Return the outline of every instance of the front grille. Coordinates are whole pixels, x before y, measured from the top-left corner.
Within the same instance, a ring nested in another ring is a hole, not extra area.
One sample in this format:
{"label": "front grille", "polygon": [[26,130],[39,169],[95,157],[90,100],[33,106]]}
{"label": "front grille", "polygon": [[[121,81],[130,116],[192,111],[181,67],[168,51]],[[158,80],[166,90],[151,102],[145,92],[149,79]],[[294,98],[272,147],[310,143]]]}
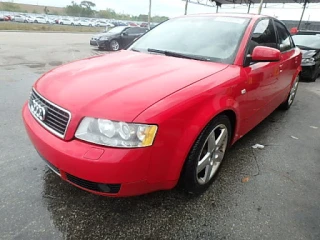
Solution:
{"label": "front grille", "polygon": [[[30,111],[36,120],[43,126],[48,130],[54,134],[62,138],[64,138],[67,129],[71,116],[71,114],[66,110],[52,103],[41,96],[34,90],[32,90],[29,101],[29,105]],[[38,108],[40,105],[40,107],[45,109],[44,118],[43,116],[44,119],[39,118],[34,111],[31,110],[31,106],[35,103],[36,103]]]}
{"label": "front grille", "polygon": [[121,185],[119,184],[106,184],[93,182],[82,179],[74,176],[70,174],[66,173],[67,178],[68,180],[76,185],[77,185],[86,189],[98,192],[107,193],[118,193],[120,189]]}

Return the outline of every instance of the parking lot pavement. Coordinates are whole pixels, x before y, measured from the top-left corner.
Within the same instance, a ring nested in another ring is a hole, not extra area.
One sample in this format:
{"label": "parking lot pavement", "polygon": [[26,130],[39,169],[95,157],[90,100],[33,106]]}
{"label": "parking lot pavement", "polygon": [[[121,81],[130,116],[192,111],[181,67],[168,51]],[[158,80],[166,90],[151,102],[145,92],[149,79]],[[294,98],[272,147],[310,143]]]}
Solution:
{"label": "parking lot pavement", "polygon": [[[0,239],[237,239],[304,239],[320,239],[320,106],[320,79],[315,83],[301,83],[295,102],[288,112],[276,111],[230,149],[217,180],[208,192],[199,197],[189,197],[177,190],[159,192],[137,197],[119,199],[99,197],[80,190],[61,180],[47,168],[35,151],[28,138],[24,129],[21,117],[21,107],[28,97],[31,86],[42,73],[58,65],[81,58],[106,53],[96,51],[89,47],[90,35],[82,34],[0,33],[0,131],[1,135],[0,150],[0,219]],[[250,147],[257,143],[265,145],[263,151]]]}

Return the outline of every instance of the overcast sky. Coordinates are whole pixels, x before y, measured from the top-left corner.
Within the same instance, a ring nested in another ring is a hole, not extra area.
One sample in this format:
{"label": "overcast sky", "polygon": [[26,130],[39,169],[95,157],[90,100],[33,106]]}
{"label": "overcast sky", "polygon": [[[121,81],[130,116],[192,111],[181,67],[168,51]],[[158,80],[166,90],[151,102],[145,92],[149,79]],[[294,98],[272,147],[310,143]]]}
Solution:
{"label": "overcast sky", "polygon": [[[96,5],[96,10],[100,10],[108,8],[112,8],[117,12],[126,13],[134,15],[143,14],[147,14],[148,8],[149,0],[92,0]],[[269,4],[268,8],[263,8],[262,13],[267,15],[276,16],[280,19],[285,20],[299,20],[302,12],[302,5],[298,4]],[[152,15],[162,15],[170,17],[178,16],[183,14],[185,2],[181,0],[152,0],[153,5],[152,10]],[[61,0],[13,0],[13,2],[27,3],[31,4],[63,7],[71,3],[71,1]],[[320,21],[320,4],[310,4],[305,12],[303,20]],[[188,13],[198,13],[215,12],[217,9],[210,7],[206,7],[193,4],[189,4]],[[236,6],[233,9],[233,5],[223,5],[219,12],[236,12],[247,13],[247,6]],[[257,13],[258,9],[258,5],[251,8],[251,13]],[[82,0],[73,0],[79,4]]]}

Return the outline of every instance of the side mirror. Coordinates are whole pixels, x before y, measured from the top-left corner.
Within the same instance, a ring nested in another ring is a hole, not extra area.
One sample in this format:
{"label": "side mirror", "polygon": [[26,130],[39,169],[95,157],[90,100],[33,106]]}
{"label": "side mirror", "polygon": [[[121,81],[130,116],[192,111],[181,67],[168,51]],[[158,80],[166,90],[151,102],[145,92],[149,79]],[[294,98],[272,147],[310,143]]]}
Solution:
{"label": "side mirror", "polygon": [[275,62],[280,61],[281,57],[280,51],[278,49],[267,47],[262,46],[258,46],[254,48],[254,49],[251,57],[253,62]]}
{"label": "side mirror", "polygon": [[123,36],[128,36],[128,33],[127,32],[123,32],[122,35]]}

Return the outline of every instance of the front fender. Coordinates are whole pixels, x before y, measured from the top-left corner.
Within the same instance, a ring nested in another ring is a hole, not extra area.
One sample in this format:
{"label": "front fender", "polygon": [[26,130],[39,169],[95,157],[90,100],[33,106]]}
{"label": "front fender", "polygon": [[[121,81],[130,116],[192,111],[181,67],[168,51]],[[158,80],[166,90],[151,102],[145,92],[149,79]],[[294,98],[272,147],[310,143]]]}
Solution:
{"label": "front fender", "polygon": [[[150,107],[137,117],[134,121],[144,123],[157,123],[159,128],[152,150],[148,173],[148,181],[152,183],[164,181],[178,181],[180,176],[181,170],[189,152],[200,133],[211,120],[216,116],[226,110],[231,110],[238,116],[238,104],[232,95],[231,87],[227,82],[215,87],[211,85],[218,85],[213,75],[212,77],[187,87],[169,96]],[[236,132],[238,127],[236,125]]]}

